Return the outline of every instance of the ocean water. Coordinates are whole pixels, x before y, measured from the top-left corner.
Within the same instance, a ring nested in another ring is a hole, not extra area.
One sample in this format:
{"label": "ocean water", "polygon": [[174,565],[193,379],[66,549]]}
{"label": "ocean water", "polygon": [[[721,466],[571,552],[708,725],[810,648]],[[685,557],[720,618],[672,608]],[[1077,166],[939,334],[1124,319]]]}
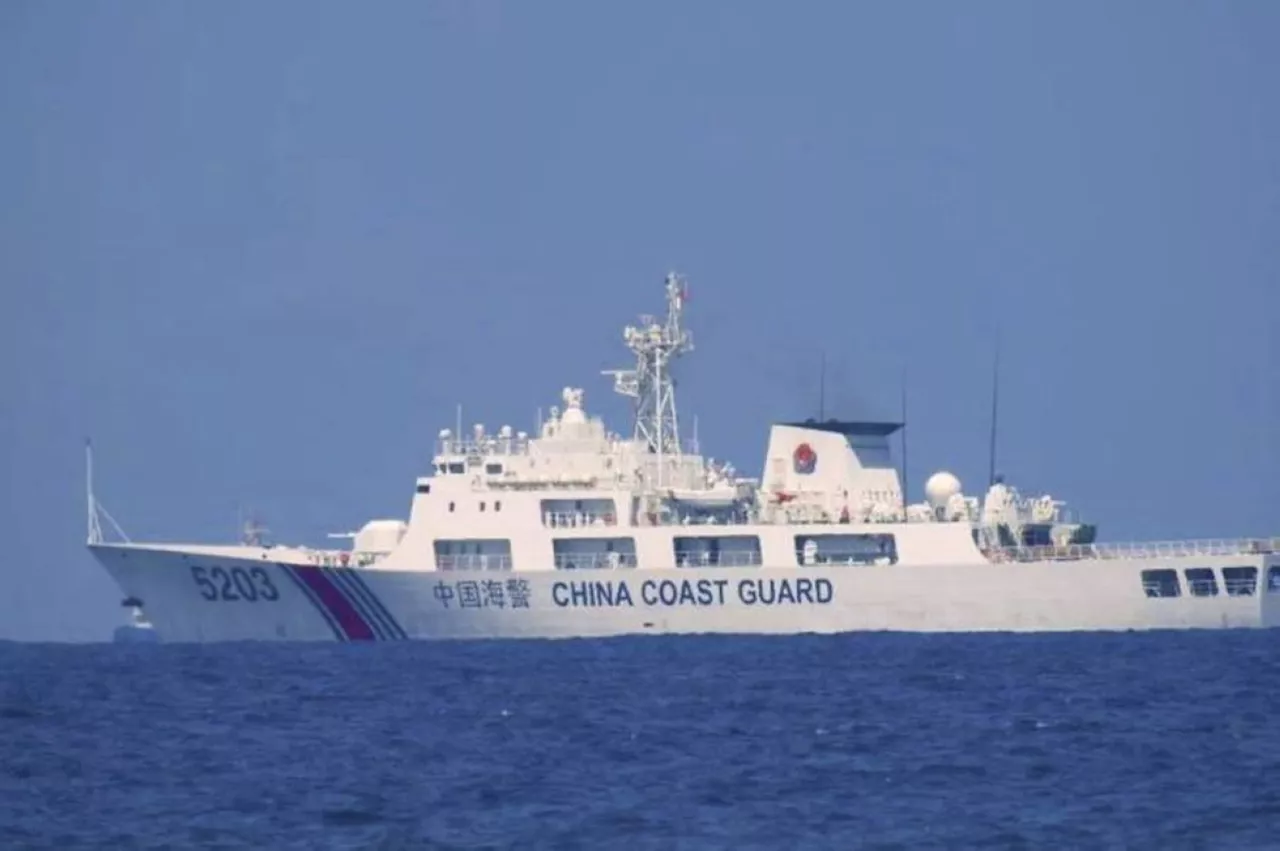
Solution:
{"label": "ocean water", "polygon": [[1280,839],[1280,630],[1156,634],[788,637],[645,637],[609,640],[340,645],[78,646],[0,644],[0,848],[590,848],[940,848],[1278,848]]}

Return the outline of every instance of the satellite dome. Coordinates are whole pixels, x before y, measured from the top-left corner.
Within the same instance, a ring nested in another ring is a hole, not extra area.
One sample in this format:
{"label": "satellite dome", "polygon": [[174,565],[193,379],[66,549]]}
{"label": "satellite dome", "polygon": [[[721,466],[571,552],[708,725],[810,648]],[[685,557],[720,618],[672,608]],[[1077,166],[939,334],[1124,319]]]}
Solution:
{"label": "satellite dome", "polygon": [[376,519],[368,522],[356,533],[352,549],[356,552],[386,554],[396,549],[407,530],[407,525],[404,521],[396,519]]}
{"label": "satellite dome", "polygon": [[587,422],[582,406],[584,391],[579,388],[565,387],[562,393],[562,397],[565,404],[565,409],[560,421],[566,424],[579,424]]}
{"label": "satellite dome", "polygon": [[925,485],[925,494],[930,505],[935,509],[945,507],[952,496],[961,492],[961,483],[957,477],[946,471],[939,471],[930,476]]}

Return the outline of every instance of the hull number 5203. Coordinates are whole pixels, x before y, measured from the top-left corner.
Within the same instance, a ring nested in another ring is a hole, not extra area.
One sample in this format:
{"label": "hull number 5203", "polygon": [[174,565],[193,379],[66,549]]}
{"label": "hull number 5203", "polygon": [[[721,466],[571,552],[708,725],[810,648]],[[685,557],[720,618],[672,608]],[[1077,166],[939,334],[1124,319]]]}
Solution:
{"label": "hull number 5203", "polygon": [[224,568],[218,565],[210,568],[192,565],[191,574],[203,597],[211,601],[240,601],[255,602],[259,600],[274,601],[279,600],[279,593],[266,570],[256,566],[248,569],[240,567]]}

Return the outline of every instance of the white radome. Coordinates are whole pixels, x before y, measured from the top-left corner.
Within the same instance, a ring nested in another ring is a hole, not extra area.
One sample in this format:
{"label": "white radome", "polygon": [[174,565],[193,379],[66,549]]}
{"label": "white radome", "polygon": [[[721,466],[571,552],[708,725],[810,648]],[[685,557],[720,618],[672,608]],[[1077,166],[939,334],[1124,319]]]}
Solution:
{"label": "white radome", "polygon": [[404,521],[393,519],[370,520],[356,533],[352,549],[356,552],[382,555],[392,553],[400,543],[407,529],[407,525]]}
{"label": "white radome", "polygon": [[925,492],[927,500],[932,507],[937,509],[946,507],[953,496],[962,492],[961,481],[948,471],[939,471],[930,476],[925,485]]}

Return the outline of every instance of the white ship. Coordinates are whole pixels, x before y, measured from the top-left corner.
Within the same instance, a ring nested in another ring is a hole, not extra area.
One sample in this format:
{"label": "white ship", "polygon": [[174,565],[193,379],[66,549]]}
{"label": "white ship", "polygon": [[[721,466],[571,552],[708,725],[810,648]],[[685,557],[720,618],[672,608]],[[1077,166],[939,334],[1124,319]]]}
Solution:
{"label": "white ship", "polygon": [[760,479],[745,478],[680,442],[672,367],[693,345],[683,320],[687,291],[681,277],[666,277],[667,314],[624,329],[636,366],[612,373],[616,391],[634,400],[632,435],[614,434],[584,408],[584,390],[570,387],[533,434],[502,429],[442,430],[429,473],[417,478],[407,520],[376,519],[363,526],[343,549],[272,545],[254,536],[235,545],[105,542],[90,478],[90,550],[130,600],[136,601],[166,642],[246,640],[385,640],[496,637],[539,638],[681,633],[793,634],[862,631],[1048,631],[1266,627],[1280,624],[1280,538],[1117,545],[1096,543],[1094,527],[1071,520],[1062,502],[1045,495],[1028,498],[994,478],[981,499],[965,494],[955,476],[940,471],[927,479],[925,503],[907,505],[889,441],[900,423],[805,420],[772,425]]}
{"label": "white ship", "polygon": [[130,644],[139,643],[157,643],[160,639],[152,624],[148,621],[141,608],[141,602],[134,599],[125,599],[121,604],[130,610],[130,618],[128,623],[117,627],[113,633],[113,642]]}

